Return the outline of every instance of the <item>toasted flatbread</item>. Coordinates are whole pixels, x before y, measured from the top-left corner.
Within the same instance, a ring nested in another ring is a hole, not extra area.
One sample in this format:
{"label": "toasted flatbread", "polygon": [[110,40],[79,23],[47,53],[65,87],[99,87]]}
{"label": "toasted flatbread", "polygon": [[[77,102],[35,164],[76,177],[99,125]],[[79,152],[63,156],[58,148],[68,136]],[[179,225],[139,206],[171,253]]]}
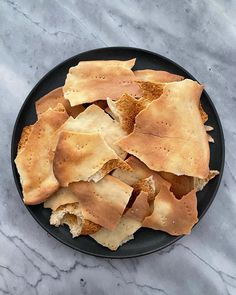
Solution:
{"label": "toasted flatbread", "polygon": [[140,111],[146,106],[142,99],[138,100],[127,94],[124,94],[123,96],[116,101],[114,101],[109,98],[107,100],[108,105],[113,117],[121,124],[122,129],[126,131],[128,134],[133,131],[135,120],[135,118]]}
{"label": "toasted flatbread", "polygon": [[[164,185],[170,188],[170,183],[162,178],[159,174],[154,171],[150,170],[146,165],[136,158],[132,156],[130,156],[125,162],[131,167],[132,171],[124,171],[126,170],[117,169],[111,173],[113,176],[118,178],[129,185],[134,187],[138,185],[142,185],[143,180],[152,176],[153,180],[155,184],[155,193],[156,195],[159,191],[161,185]],[[144,189],[142,186],[140,190]],[[138,182],[141,181],[140,183]]]}
{"label": "toasted flatbread", "polygon": [[70,183],[80,181],[88,181],[90,177],[103,168],[104,164],[113,159],[118,159],[117,155],[106,143],[100,133],[83,133],[67,131],[62,131],[60,134],[57,146],[55,153],[53,164],[53,169],[55,176],[62,187],[66,187]]}
{"label": "toasted flatbread", "polygon": [[[50,204],[46,204],[46,206],[56,208],[52,211],[50,219],[50,224],[58,227],[59,226],[64,224],[68,225],[73,238],[82,235],[87,235],[92,234],[98,231],[102,227],[88,220],[84,219],[83,213],[81,209],[77,199],[75,199],[75,202],[71,202],[72,200],[68,198],[68,191],[65,195],[65,200],[63,201],[60,194],[60,200],[52,200]],[[60,202],[62,204],[57,207]],[[61,190],[65,190],[63,187]],[[69,203],[65,202],[69,201]]]}
{"label": "toasted flatbread", "polygon": [[180,81],[184,79],[184,77],[179,75],[173,74],[166,71],[153,70],[149,69],[144,69],[146,70],[138,70],[134,71],[135,76],[138,81],[146,81],[154,83],[163,82],[161,83],[166,83]]}
{"label": "toasted flatbread", "polygon": [[133,185],[134,190],[134,194],[138,195],[139,194],[142,192],[148,193],[147,194],[147,198],[149,203],[150,203],[155,200],[156,190],[159,191],[156,189],[156,185],[152,175],[148,177],[143,179],[141,179],[138,181]]}
{"label": "toasted flatbread", "polygon": [[118,179],[109,175],[107,175],[97,183],[91,182],[79,182],[70,184],[70,188],[76,195],[83,211],[84,218],[89,220],[106,228],[110,229],[114,229],[118,224],[131,195],[133,189],[128,185],[122,182]]}
{"label": "toasted flatbread", "polygon": [[51,216],[50,217],[50,224],[55,226],[57,227],[64,224],[68,225],[73,238],[79,236],[81,233],[83,224],[83,220],[84,218],[79,205],[78,203],[72,203],[74,204],[69,204],[61,206],[52,212]]}
{"label": "toasted flatbread", "polygon": [[188,194],[190,191],[194,189],[194,177],[192,177],[184,175],[178,176],[172,173],[164,172],[159,172],[160,176],[171,184],[170,190],[173,192],[176,198],[180,198],[184,195]]}
{"label": "toasted flatbread", "polygon": [[208,120],[208,115],[204,110],[201,103],[199,103],[199,109],[200,113],[203,123],[207,122]]}
{"label": "toasted flatbread", "polygon": [[[68,116],[63,106],[60,105],[61,111],[57,111],[50,109],[42,114],[37,122],[32,127],[24,147],[16,157],[15,162],[19,173],[23,191],[24,201],[28,205],[38,204],[44,201],[59,188],[59,184],[53,173],[53,168],[52,164],[53,160],[53,155],[50,150],[52,134],[67,120]],[[23,132],[23,138],[25,135]]]}
{"label": "toasted flatbread", "polygon": [[176,199],[173,193],[169,191],[167,187],[162,186],[154,201],[154,209],[151,215],[145,218],[143,222],[143,226],[151,228],[157,230],[161,230],[176,236],[185,234],[189,234],[194,224],[196,224],[198,220],[197,215],[198,215],[197,208],[197,203],[196,192],[197,191],[193,190],[189,193],[181,198],[180,200]]}
{"label": "toasted flatbread", "polygon": [[123,93],[127,93],[133,96],[140,96],[140,89],[135,80],[135,76],[131,69],[135,63],[135,59],[125,61],[111,60],[103,61],[105,60],[97,61],[82,61],[77,66],[70,68],[69,72],[67,76],[63,90],[65,98],[69,100],[71,105],[73,106],[85,103],[90,103],[99,100],[105,100],[109,97],[114,100],[118,99]]}
{"label": "toasted flatbread", "polygon": [[62,87],[60,87],[53,90],[38,100],[37,100],[35,104],[37,116],[39,117],[39,116],[50,108],[55,108],[59,102],[60,103],[61,103],[65,108],[69,116],[75,117],[85,109],[82,105],[73,107],[72,108],[68,100],[64,98],[64,93],[63,95]]}
{"label": "toasted flatbread", "polygon": [[61,206],[78,202],[78,200],[75,194],[67,187],[63,188],[61,187],[55,193],[51,195],[49,199],[47,199],[44,203],[44,208],[49,208],[53,210],[54,211],[60,207]]}
{"label": "toasted flatbread", "polygon": [[145,219],[144,218],[151,214],[151,210],[149,206],[148,197],[148,193],[141,191],[137,197],[136,198],[131,208],[130,208],[126,211],[125,216],[138,221],[141,222]]}
{"label": "toasted flatbread", "polygon": [[22,131],[20,140],[17,147],[17,154],[19,154],[24,148],[25,147],[28,140],[30,134],[33,129],[33,125],[27,125],[29,126],[25,126]]}
{"label": "toasted flatbread", "polygon": [[107,228],[102,228],[94,234],[90,235],[95,241],[103,246],[108,248],[113,251],[117,250],[118,248],[119,247],[130,240],[134,238],[133,234],[142,226],[142,223],[134,219],[124,216],[120,219],[120,220],[116,228],[112,230],[106,229]]}
{"label": "toasted flatbread", "polygon": [[209,174],[208,175],[205,179],[195,178],[194,179],[194,188],[198,191],[202,190],[206,185],[209,181],[218,175],[219,175],[219,171],[215,170],[210,170]]}
{"label": "toasted flatbread", "polygon": [[62,130],[66,131],[70,131],[86,133],[91,133],[100,132],[107,144],[116,152],[119,157],[123,159],[126,157],[126,153],[116,144],[116,141],[120,139],[127,134],[121,127],[119,123],[115,121],[99,107],[95,105],[90,105],[84,112],[80,114],[74,120],[71,116],[55,135],[53,139],[54,143],[52,148],[55,150],[60,133]]}
{"label": "toasted flatbread", "polygon": [[209,170],[209,160],[210,154],[207,134],[200,115],[199,108],[199,102],[203,87],[196,82],[187,79],[180,82],[169,83],[164,89],[164,93],[160,97],[149,104],[146,109],[142,110],[137,116],[134,131],[129,135],[118,142],[119,146],[127,152],[134,155],[147,165],[151,169],[155,171],[163,171],[170,172],[177,175],[185,175],[203,178],[207,177]]}

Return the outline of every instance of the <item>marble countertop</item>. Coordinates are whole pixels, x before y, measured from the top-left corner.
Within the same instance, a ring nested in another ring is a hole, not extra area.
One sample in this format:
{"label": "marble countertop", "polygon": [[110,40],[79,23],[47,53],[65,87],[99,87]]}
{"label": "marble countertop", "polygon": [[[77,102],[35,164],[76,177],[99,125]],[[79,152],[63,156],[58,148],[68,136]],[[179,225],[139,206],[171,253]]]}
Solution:
{"label": "marble countertop", "polygon": [[[235,18],[236,2],[232,0],[204,1],[124,1],[90,1],[28,1],[0,0],[0,98],[1,102],[0,115],[0,193],[1,197],[0,216],[0,294],[109,294],[156,294],[175,295],[206,294],[210,295],[223,294],[231,295],[236,294],[236,168],[236,118],[236,70],[236,22]],[[196,78],[204,84],[218,111],[223,125],[226,143],[226,161],[223,179],[216,198],[206,215],[192,233],[163,251],[139,258],[122,260],[101,259],[81,254],[63,245],[50,236],[35,222],[19,199],[12,175],[10,164],[10,143],[13,126],[19,109],[28,93],[40,78],[55,65],[67,58],[80,52],[95,48],[116,45],[139,47],[154,51],[171,58],[191,72]]]}

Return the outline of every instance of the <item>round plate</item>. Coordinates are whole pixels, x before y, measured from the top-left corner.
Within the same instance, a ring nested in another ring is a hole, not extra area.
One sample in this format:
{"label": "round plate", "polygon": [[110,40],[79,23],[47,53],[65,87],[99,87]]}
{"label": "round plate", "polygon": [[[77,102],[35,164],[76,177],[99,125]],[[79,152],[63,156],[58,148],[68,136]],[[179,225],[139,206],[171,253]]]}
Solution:
{"label": "round plate", "polygon": [[[106,60],[110,59],[125,60],[136,57],[136,62],[135,69],[152,69],[168,71],[196,81],[194,77],[181,67],[172,61],[160,55],[145,50],[126,47],[112,47],[92,50],[77,55],[63,62],[54,68],[40,80],[27,97],[18,115],[13,132],[11,158],[12,166],[15,182],[21,198],[23,197],[19,176],[14,162],[17,152],[17,146],[23,127],[36,122],[35,101],[50,91],[58,87],[63,85],[69,68],[78,64],[78,62],[86,60]],[[49,224],[50,210],[44,209],[41,204],[36,206],[26,206],[29,211],[36,221],[51,235],[63,243],[81,252],[97,256],[109,258],[125,258],[139,256],[153,252],[164,248],[181,238],[172,236],[166,233],[143,228],[139,230],[135,234],[135,238],[122,246],[118,250],[114,252],[97,244],[92,238],[83,236],[73,239],[67,227],[61,226],[57,228]],[[215,140],[215,144],[210,144],[211,155],[210,166],[211,169],[216,169],[220,171],[220,175],[208,183],[206,187],[201,192],[197,193],[198,201],[198,213],[200,219],[208,209],[214,198],[218,189],[223,171],[224,163],[224,140],[223,133],[219,117],[213,104],[206,91],[203,91],[201,102],[209,117],[207,124],[215,128],[211,134]]]}

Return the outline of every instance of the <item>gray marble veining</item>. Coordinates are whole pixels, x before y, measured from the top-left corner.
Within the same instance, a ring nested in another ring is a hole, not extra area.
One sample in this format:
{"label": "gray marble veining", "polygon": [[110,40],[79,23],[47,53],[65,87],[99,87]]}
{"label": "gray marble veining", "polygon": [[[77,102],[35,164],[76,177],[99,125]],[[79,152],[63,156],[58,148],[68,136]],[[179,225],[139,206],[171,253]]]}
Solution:
{"label": "gray marble veining", "polygon": [[[53,1],[1,0],[0,5],[0,135],[0,193],[1,197],[0,214],[0,294],[113,294],[154,294],[173,295],[206,294],[210,295],[223,294],[231,295],[236,294],[236,175],[236,122],[235,118],[236,110],[236,23],[235,18],[236,2],[232,0],[204,1],[160,1],[128,0],[112,1],[108,0],[96,1]],[[27,94],[41,77],[54,66],[65,59],[80,52],[94,48],[115,45],[139,47],[155,51],[172,59],[187,69],[200,81],[204,83],[219,113],[223,125],[226,143],[226,164],[222,183],[215,200],[208,212],[191,234],[163,251],[139,258],[127,260],[116,260],[100,259],[84,255],[70,249],[56,241],[37,225],[19,200],[12,176],[10,164],[10,143],[13,126],[17,113]]]}

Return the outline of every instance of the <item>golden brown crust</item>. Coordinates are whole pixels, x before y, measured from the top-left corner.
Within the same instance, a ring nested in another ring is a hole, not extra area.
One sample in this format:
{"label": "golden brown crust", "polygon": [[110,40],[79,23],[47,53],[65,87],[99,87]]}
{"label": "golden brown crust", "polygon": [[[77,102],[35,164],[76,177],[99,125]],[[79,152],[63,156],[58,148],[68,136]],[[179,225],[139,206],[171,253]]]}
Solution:
{"label": "golden brown crust", "polygon": [[133,131],[135,120],[135,118],[140,111],[144,108],[145,108],[145,104],[144,104],[142,99],[136,99],[131,96],[127,94],[123,94],[117,101],[112,101],[112,100],[108,98],[107,100],[110,110],[117,121],[120,122],[122,129],[126,131],[128,134]]}
{"label": "golden brown crust", "polygon": [[70,184],[70,188],[76,195],[80,204],[85,219],[87,219],[106,228],[110,229],[114,229],[117,225],[128,202],[132,192],[132,188],[114,177],[107,175],[103,179],[96,183],[92,182],[79,182]]}
{"label": "golden brown crust", "polygon": [[183,80],[185,81],[169,83],[164,89],[163,95],[158,99],[149,104],[147,108],[143,110],[137,115],[134,132],[117,142],[125,151],[136,156],[142,161],[151,169],[157,171],[164,171],[173,173],[177,175],[185,175],[203,178],[207,177],[209,170],[209,159],[210,153],[207,135],[198,109],[200,97],[203,87],[196,82],[189,80]]}
{"label": "golden brown crust", "polygon": [[189,234],[194,224],[198,222],[197,213],[197,204],[196,191],[192,190],[191,192],[184,196],[179,200],[169,191],[167,187],[162,186],[160,191],[156,197],[154,203],[154,209],[152,214],[144,219],[143,224],[144,227],[148,227],[157,230],[161,230],[166,232],[172,235],[176,235]]}
{"label": "golden brown crust", "polygon": [[110,160],[118,158],[117,154],[108,146],[102,137],[99,133],[82,133],[66,131],[62,131],[59,138],[56,149],[53,164],[53,169],[55,176],[59,182],[61,186],[65,187],[70,183],[78,181],[88,181],[90,177],[104,167],[102,166]]}
{"label": "golden brown crust", "polygon": [[134,193],[138,195],[139,194],[142,192],[143,192],[147,193],[147,198],[149,203],[150,203],[155,200],[156,190],[155,182],[152,175],[147,178],[141,179],[138,181],[133,185],[134,191]]}
{"label": "golden brown crust", "polygon": [[170,183],[171,185],[170,191],[174,193],[175,197],[180,198],[184,195],[188,194],[190,191],[194,189],[194,178],[189,176],[184,175],[178,176],[172,173],[164,172],[159,172],[160,176]]}
{"label": "golden brown crust", "polygon": [[104,61],[82,61],[77,66],[70,68],[63,90],[65,98],[69,100],[72,106],[78,105],[84,103],[90,103],[99,100],[105,100],[109,97],[115,100],[119,98],[124,92],[134,96],[140,95],[140,91],[139,87],[135,81],[135,76],[131,69],[135,63],[135,59],[127,61],[114,61],[110,60]]}
{"label": "golden brown crust", "polygon": [[81,235],[88,235],[93,234],[100,230],[101,228],[101,226],[91,221],[85,219],[82,226]]}
{"label": "golden brown crust", "polygon": [[142,81],[148,81],[153,83],[157,83],[159,82],[163,83],[167,83],[171,82],[180,81],[184,79],[184,77],[179,75],[173,74],[166,71],[162,71],[147,69],[143,70],[140,70],[134,71],[134,73],[136,77],[137,80]]}
{"label": "golden brown crust", "polygon": [[17,154],[21,152],[24,148],[28,140],[30,134],[33,128],[33,125],[28,125],[30,126],[25,126],[22,131],[20,140],[18,144],[17,150]]}
{"label": "golden brown crust", "polygon": [[62,104],[66,110],[69,116],[71,116],[75,118],[80,113],[84,111],[85,109],[82,105],[73,107],[72,108],[68,100],[64,98],[64,93],[63,95],[62,87],[60,87],[53,90],[38,100],[37,100],[35,104],[37,116],[39,117],[39,116],[50,108],[54,108],[56,107],[58,103]]}
{"label": "golden brown crust", "polygon": [[127,171],[132,171],[131,167],[124,161],[119,158],[117,159],[112,159],[108,161],[104,164],[102,168],[93,175],[90,178],[89,176],[89,181],[93,180],[91,181],[97,182],[103,178],[105,176],[115,169],[119,168],[119,169]]}
{"label": "golden brown crust", "polygon": [[128,209],[124,215],[125,216],[138,221],[142,222],[146,216],[148,216],[151,212],[151,210],[149,206],[148,197],[148,193],[146,192],[141,191],[137,197],[136,198],[131,208]]}
{"label": "golden brown crust", "polygon": [[151,102],[154,100],[158,99],[162,94],[166,85],[165,83],[154,83],[146,81],[145,82],[139,81],[137,82],[140,87],[142,91],[142,97],[141,99],[146,101],[146,104]]}
{"label": "golden brown crust", "polygon": [[105,141],[109,146],[110,148],[114,150],[119,157],[123,159],[126,157],[126,153],[116,144],[116,141],[123,137],[123,136],[127,134],[121,127],[120,124],[115,121],[99,107],[95,105],[91,105],[82,113],[80,114],[74,119],[71,117],[67,120],[55,134],[53,140],[53,149],[55,151],[58,140],[61,131],[70,131],[84,133],[100,133],[103,137]]}
{"label": "golden brown crust", "polygon": [[52,135],[65,121],[68,117],[68,116],[65,110],[60,112],[50,109],[42,114],[37,122],[33,126],[23,150],[17,155],[15,161],[20,177],[23,190],[24,200],[25,203],[31,205],[40,203],[47,199],[48,197],[58,189],[59,185],[53,173],[52,167],[53,155],[51,154],[50,147]]}
{"label": "golden brown crust", "polygon": [[208,120],[208,115],[204,110],[201,103],[199,105],[199,109],[200,113],[203,123],[207,122]]}

